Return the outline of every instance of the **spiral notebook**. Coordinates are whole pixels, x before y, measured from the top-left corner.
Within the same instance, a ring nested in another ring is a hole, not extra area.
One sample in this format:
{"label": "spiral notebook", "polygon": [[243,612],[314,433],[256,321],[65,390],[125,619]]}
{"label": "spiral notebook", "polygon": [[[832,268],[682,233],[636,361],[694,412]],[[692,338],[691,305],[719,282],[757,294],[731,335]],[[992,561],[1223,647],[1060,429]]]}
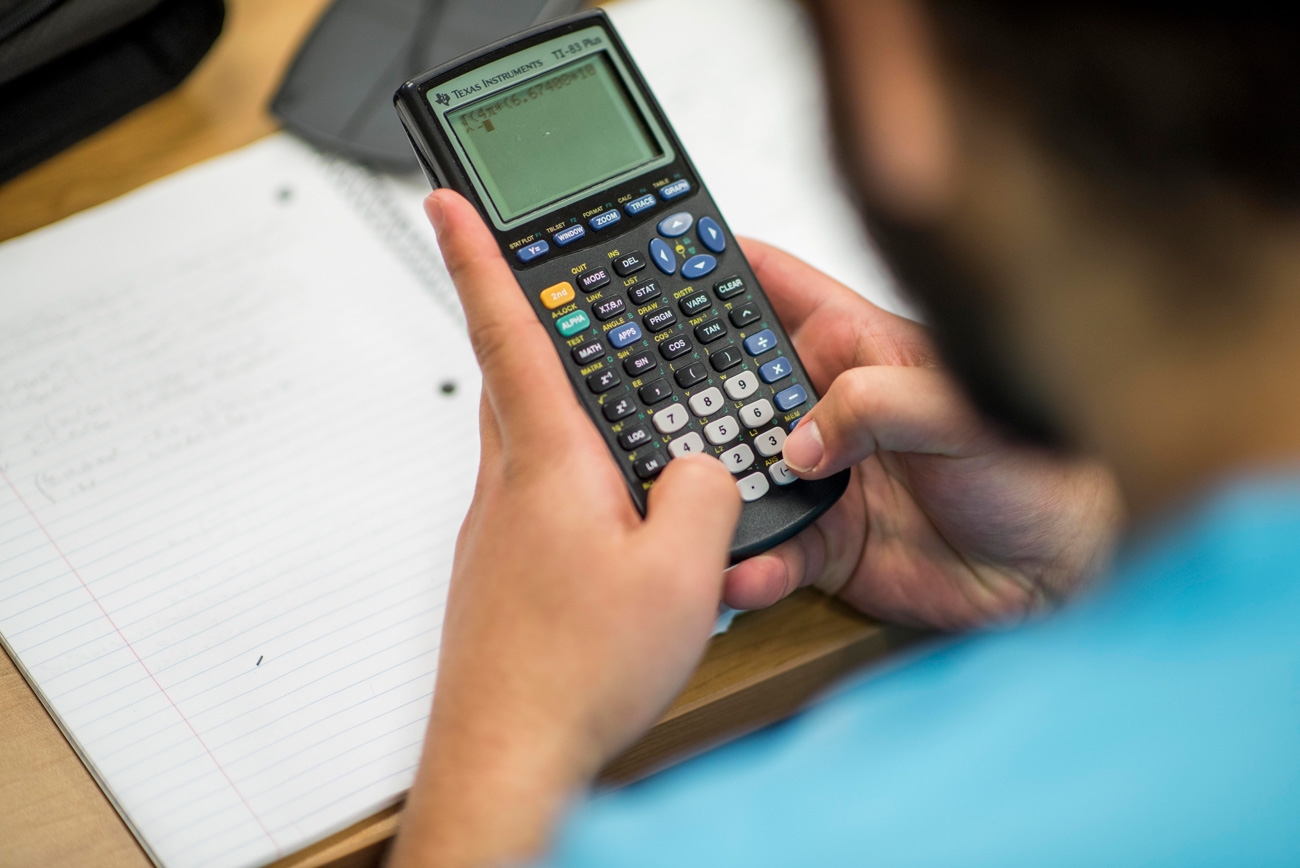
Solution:
{"label": "spiral notebook", "polygon": [[[244,868],[268,863],[399,800],[412,778],[431,697],[450,559],[476,471],[478,376],[451,286],[420,212],[423,179],[380,178],[278,135],[0,247],[0,640],[153,859],[167,868]],[[610,10],[674,121],[734,228],[781,244],[899,309],[864,245],[828,162],[808,33],[784,0],[623,0]],[[732,45],[678,43],[666,54],[656,23],[664,19],[745,22]],[[720,114],[697,82],[731,77],[744,68],[746,85]]]}

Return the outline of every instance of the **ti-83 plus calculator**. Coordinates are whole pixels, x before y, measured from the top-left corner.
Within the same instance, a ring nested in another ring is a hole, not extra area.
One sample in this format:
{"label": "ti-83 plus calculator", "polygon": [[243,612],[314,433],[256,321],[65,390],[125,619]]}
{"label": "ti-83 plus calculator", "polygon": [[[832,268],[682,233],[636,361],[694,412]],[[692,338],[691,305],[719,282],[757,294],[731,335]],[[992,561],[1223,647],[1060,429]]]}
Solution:
{"label": "ti-83 plus calculator", "polygon": [[517,35],[436,68],[403,85],[395,96],[396,107],[430,183],[464,194],[480,210],[561,357],[576,392],[622,469],[638,508],[644,513],[649,488],[671,459],[690,453],[714,454],[734,475],[745,504],[732,545],[733,561],[756,554],[794,535],[830,507],[847,488],[848,472],[820,481],[798,480],[781,459],[786,434],[817,400],[806,372],[699,175],[607,17],[597,9]]}

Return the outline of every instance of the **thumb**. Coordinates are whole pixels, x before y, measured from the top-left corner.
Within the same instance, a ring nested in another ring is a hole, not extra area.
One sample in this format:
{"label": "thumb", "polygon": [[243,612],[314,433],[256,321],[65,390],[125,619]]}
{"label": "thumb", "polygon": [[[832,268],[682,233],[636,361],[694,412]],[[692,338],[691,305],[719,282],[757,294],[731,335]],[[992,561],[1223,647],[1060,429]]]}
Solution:
{"label": "thumb", "polygon": [[650,492],[644,529],[652,540],[692,540],[690,551],[697,552],[704,562],[715,561],[719,583],[729,560],[730,544],[741,512],[742,502],[734,478],[715,457],[696,454],[673,459],[659,477]]}
{"label": "thumb", "polygon": [[962,394],[942,370],[924,367],[868,366],[849,369],[837,376],[824,396],[786,439],[783,456],[790,469],[803,478],[822,478],[857,464],[878,451],[949,455],[953,457],[972,454],[987,431]]}

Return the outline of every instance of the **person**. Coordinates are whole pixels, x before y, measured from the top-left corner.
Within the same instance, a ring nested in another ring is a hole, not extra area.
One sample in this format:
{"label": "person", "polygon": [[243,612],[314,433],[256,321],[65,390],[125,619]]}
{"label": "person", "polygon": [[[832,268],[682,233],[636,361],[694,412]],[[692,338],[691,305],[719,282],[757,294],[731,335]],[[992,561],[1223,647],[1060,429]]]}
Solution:
{"label": "person", "polygon": [[[813,529],[726,572],[727,543],[741,505],[732,479],[712,457],[671,461],[639,518],[596,431],[580,410],[549,341],[473,208],[451,192],[434,192],[427,207],[463,302],[484,378],[482,461],[476,495],[458,542],[435,698],[424,753],[390,862],[396,868],[535,863],[559,866],[1274,866],[1300,864],[1300,417],[1300,214],[1300,32],[1255,4],[1006,0],[818,0],[809,4],[820,38],[841,160],[880,251],[925,312],[931,331],[882,311],[783,252],[753,241],[744,249],[824,397],[786,442],[785,460],[806,479],[853,468],[850,491]],[[598,769],[645,731],[687,679],[707,640],[718,601],[758,608],[810,583],[880,617],[964,632],[846,686],[802,714],[624,790],[584,797]]]}

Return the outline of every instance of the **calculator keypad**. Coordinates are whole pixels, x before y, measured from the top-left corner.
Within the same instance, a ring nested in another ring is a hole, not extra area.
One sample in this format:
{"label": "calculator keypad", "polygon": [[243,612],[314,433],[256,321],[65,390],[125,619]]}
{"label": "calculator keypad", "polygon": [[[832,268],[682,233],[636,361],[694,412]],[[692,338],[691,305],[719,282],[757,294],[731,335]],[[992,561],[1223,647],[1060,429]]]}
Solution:
{"label": "calculator keypad", "polygon": [[[538,297],[570,346],[571,359],[619,449],[629,475],[648,487],[670,461],[688,454],[713,454],[734,474],[743,499],[749,503],[799,481],[780,458],[789,429],[808,410],[809,394],[787,341],[760,295],[753,294],[745,276],[728,270],[729,242],[719,220],[688,209],[652,218],[637,242],[634,230],[610,242],[611,250],[575,254],[568,284],[556,284]],[[652,195],[623,204],[622,211],[632,217],[658,203]],[[675,188],[690,194],[690,184]]]}

